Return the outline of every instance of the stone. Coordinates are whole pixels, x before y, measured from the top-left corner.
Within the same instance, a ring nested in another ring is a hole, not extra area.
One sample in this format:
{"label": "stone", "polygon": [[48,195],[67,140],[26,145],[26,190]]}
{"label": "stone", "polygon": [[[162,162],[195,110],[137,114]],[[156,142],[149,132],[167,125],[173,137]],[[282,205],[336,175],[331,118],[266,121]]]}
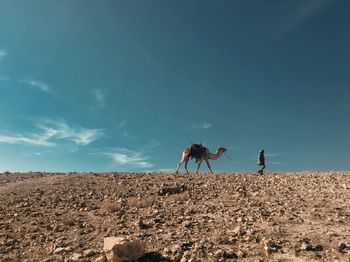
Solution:
{"label": "stone", "polygon": [[89,250],[84,250],[83,253],[84,258],[85,257],[89,257],[94,255],[96,252],[93,250],[91,249],[87,249]]}
{"label": "stone", "polygon": [[181,245],[179,244],[175,244],[171,249],[172,254],[173,253],[177,253],[176,252],[181,249]]}
{"label": "stone", "polygon": [[240,236],[242,232],[242,229],[240,225],[239,225],[237,226],[236,226],[234,230],[231,232],[236,236]]}
{"label": "stone", "polygon": [[121,207],[120,203],[114,203],[109,201],[106,201],[102,202],[100,209],[101,212],[106,213],[113,213],[118,211],[122,208]]}
{"label": "stone", "polygon": [[314,251],[323,251],[323,246],[319,244],[315,246],[311,249]]}
{"label": "stone", "polygon": [[118,244],[124,241],[126,241],[126,238],[124,237],[105,237],[104,240],[104,246],[103,251],[107,252],[112,250],[113,246],[116,244]]}
{"label": "stone", "polygon": [[143,222],[142,218],[141,217],[137,223],[137,226],[141,229],[146,229],[150,227],[149,225]]}
{"label": "stone", "polygon": [[276,243],[271,240],[264,240],[263,245],[264,243],[264,247],[265,253],[268,257],[272,252],[276,252],[278,249],[282,248],[276,244]]}
{"label": "stone", "polygon": [[246,235],[243,239],[245,240],[243,241],[249,242],[254,240],[255,239],[253,235]]}
{"label": "stone", "polygon": [[108,262],[107,258],[104,254],[103,256],[101,256],[95,259],[94,262]]}
{"label": "stone", "polygon": [[192,227],[192,222],[188,220],[184,221],[182,224],[183,226],[188,228]]}
{"label": "stone", "polygon": [[166,195],[177,194],[184,192],[186,189],[187,188],[183,185],[179,186],[179,185],[172,187],[163,185],[161,189],[159,190],[158,194],[162,196]]}
{"label": "stone", "polygon": [[339,242],[338,245],[338,250],[339,252],[343,252],[347,247],[347,245],[343,242]]}
{"label": "stone", "polygon": [[224,251],[221,249],[214,251],[214,257],[217,258],[221,258],[223,255]]}
{"label": "stone", "polygon": [[65,251],[65,248],[59,247],[60,248],[56,248],[53,252],[53,254],[58,254]]}
{"label": "stone", "polygon": [[240,256],[237,254],[232,250],[226,250],[228,251],[224,251],[223,255],[222,255],[224,259],[236,259]]}
{"label": "stone", "polygon": [[70,260],[75,261],[79,261],[77,260],[83,257],[82,254],[78,253],[74,253],[70,258]]}
{"label": "stone", "polygon": [[312,246],[312,245],[306,242],[302,242],[300,249],[300,250],[311,251],[313,247]]}
{"label": "stone", "polygon": [[104,251],[106,252],[106,256],[108,260],[110,260],[114,262],[129,261],[133,261],[141,257],[145,254],[145,248],[143,243],[139,241],[133,241],[129,240],[124,237],[106,237],[108,238],[104,238]]}

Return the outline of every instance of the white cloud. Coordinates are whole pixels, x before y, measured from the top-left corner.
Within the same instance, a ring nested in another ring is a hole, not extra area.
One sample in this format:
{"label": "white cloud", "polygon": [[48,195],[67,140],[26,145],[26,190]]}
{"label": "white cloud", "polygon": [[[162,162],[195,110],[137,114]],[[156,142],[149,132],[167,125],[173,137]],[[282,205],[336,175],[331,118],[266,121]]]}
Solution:
{"label": "white cloud", "polygon": [[205,130],[212,127],[212,124],[208,123],[199,123],[201,124],[193,125],[188,129],[201,129]]}
{"label": "white cloud", "polygon": [[105,94],[102,90],[98,89],[93,89],[95,90],[91,90],[91,92],[94,98],[96,103],[95,106],[96,107],[104,107],[105,105]]}
{"label": "white cloud", "polygon": [[47,139],[67,139],[72,141],[78,145],[87,145],[103,136],[103,133],[101,129],[92,129],[84,128],[79,126],[73,127],[68,126],[66,122],[61,120],[59,121],[46,120],[43,125],[42,123],[37,126],[44,131],[43,136]]}
{"label": "white cloud", "polygon": [[105,152],[101,154],[106,155],[113,159],[115,162],[121,165],[127,165],[144,168],[151,168],[155,165],[148,161],[149,157],[148,156],[144,156],[142,152],[139,152],[131,150],[124,148],[117,148],[113,150],[115,152]]}
{"label": "white cloud", "polygon": [[83,146],[89,144],[103,136],[103,133],[101,129],[92,129],[84,128],[79,126],[73,127],[68,126],[67,122],[61,121],[44,120],[43,123],[37,125],[41,132],[34,133],[27,135],[4,135],[0,134],[0,143],[17,144],[38,145],[36,146],[52,147],[56,145],[56,140],[68,140],[79,146]]}
{"label": "white cloud", "polygon": [[22,83],[32,86],[41,90],[42,91],[49,92],[51,88],[50,87],[47,83],[44,82],[31,79],[21,79],[17,80],[21,83]]}
{"label": "white cloud", "polygon": [[4,59],[2,58],[5,57],[7,54],[8,53],[4,50],[0,49],[0,60]]}
{"label": "white cloud", "polygon": [[50,147],[54,146],[54,143],[48,141],[39,137],[33,136],[30,137],[21,135],[10,136],[6,135],[1,135],[0,133],[0,143],[15,144],[20,144],[35,145],[39,146]]}

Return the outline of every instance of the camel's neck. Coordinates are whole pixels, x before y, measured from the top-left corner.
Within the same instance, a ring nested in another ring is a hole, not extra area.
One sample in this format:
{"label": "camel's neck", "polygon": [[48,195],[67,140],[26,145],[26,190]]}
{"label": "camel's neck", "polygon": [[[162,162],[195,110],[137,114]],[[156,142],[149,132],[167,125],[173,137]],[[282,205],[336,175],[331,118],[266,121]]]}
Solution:
{"label": "camel's neck", "polygon": [[215,160],[219,158],[223,153],[222,151],[218,151],[217,149],[216,153],[210,153],[209,151],[208,159],[210,159]]}

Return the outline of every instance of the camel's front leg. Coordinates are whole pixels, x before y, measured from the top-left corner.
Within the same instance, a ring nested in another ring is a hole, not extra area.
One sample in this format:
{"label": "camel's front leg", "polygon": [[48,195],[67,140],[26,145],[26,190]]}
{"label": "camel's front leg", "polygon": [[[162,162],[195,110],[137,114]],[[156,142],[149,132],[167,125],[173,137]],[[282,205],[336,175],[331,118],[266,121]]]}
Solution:
{"label": "camel's front leg", "polygon": [[188,160],[188,158],[186,154],[184,153],[186,152],[183,152],[182,157],[179,163],[178,164],[176,172],[177,174],[182,163],[189,161]]}
{"label": "camel's front leg", "polygon": [[196,174],[198,174],[199,169],[203,160],[204,159],[200,159],[198,162],[197,167]]}
{"label": "camel's front leg", "polygon": [[181,165],[184,161],[185,160],[181,160],[178,164],[177,167],[176,172],[177,174]]}
{"label": "camel's front leg", "polygon": [[212,175],[213,173],[211,167],[208,160],[207,159],[205,160],[208,167]]}

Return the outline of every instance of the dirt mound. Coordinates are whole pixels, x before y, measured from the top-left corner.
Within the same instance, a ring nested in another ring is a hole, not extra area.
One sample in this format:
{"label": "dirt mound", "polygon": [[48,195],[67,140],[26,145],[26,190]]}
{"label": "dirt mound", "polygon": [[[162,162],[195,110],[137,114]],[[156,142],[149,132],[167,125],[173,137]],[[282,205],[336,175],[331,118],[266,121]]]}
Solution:
{"label": "dirt mound", "polygon": [[256,174],[206,174],[194,175],[127,173],[39,173],[11,174],[0,174],[0,261],[102,261],[104,255],[103,246],[105,237],[120,236],[141,241],[145,244],[148,257],[145,261],[334,261],[345,261],[350,255],[350,173],[282,173],[260,176]]}

